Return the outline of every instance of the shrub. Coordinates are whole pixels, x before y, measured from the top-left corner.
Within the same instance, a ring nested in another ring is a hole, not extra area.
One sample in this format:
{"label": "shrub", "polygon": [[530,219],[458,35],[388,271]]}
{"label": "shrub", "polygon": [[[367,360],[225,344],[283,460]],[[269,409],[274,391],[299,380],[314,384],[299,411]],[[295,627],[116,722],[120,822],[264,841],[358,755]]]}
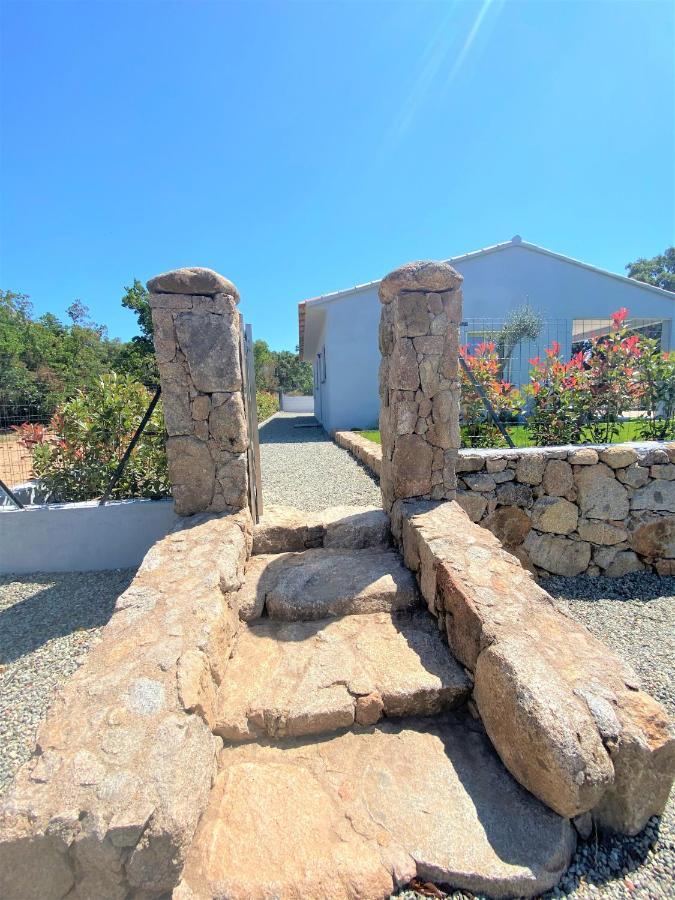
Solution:
{"label": "shrub", "polygon": [[273,392],[261,391],[256,391],[256,400],[258,423],[260,424],[272,415],[279,410],[279,403],[278,394]]}
{"label": "shrub", "polygon": [[[48,429],[55,437],[35,446],[33,452],[33,469],[53,500],[64,502],[94,499],[102,495],[149,405],[152,396],[147,389],[127,376],[111,374],[99,376],[88,389],[78,390],[73,398],[59,405]],[[169,495],[170,491],[167,469],[163,416],[158,403],[111,494],[111,498],[156,498]]]}
{"label": "shrub", "polygon": [[[468,368],[498,417],[503,421],[511,419],[521,411],[522,399],[520,392],[510,383],[500,379],[500,361],[495,342],[490,341],[478,344],[472,353],[465,347],[460,348],[460,352]],[[506,442],[491,417],[479,392],[463,367],[461,371],[461,417],[464,424],[462,430],[464,444],[473,447],[491,447],[504,446]]]}
{"label": "shrub", "polygon": [[544,357],[531,358],[530,380],[525,390],[532,402],[526,425],[530,437],[535,445],[549,445],[575,443],[580,441],[584,417],[583,398],[585,389],[586,375],[583,352],[578,353],[568,362],[563,362],[560,357],[560,343],[553,341],[551,347],[545,349]]}
{"label": "shrub", "polygon": [[642,404],[647,415],[639,420],[640,438],[647,440],[675,440],[675,352],[661,352],[658,340],[643,338],[641,342],[642,355],[638,369],[638,376],[641,393]]}

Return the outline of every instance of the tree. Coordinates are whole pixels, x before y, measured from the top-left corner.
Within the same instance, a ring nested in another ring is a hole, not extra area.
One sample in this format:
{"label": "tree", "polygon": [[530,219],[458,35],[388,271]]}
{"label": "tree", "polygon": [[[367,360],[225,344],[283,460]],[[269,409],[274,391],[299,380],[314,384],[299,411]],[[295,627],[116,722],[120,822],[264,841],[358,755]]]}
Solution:
{"label": "tree", "polygon": [[256,383],[257,389],[261,391],[273,391],[278,389],[279,385],[276,375],[276,354],[272,351],[264,340],[256,340],[254,343],[254,363]]}
{"label": "tree", "polygon": [[539,336],[543,322],[541,315],[534,311],[527,303],[510,311],[503,326],[496,337],[495,342],[498,356],[500,360],[500,375],[507,370],[511,355],[518,343],[524,340],[534,341]]}
{"label": "tree", "polygon": [[153,386],[159,384],[159,376],[154,351],[152,314],[149,299],[149,293],[145,287],[138,279],[134,279],[132,286],[124,286],[125,293],[121,300],[123,307],[131,310],[135,313],[138,325],[141,333],[133,337],[131,342],[124,344],[120,349],[115,365],[116,370],[129,375],[147,386]]}
{"label": "tree", "polygon": [[640,258],[626,266],[629,277],[642,282],[656,286],[670,292],[675,292],[675,247],[671,246],[666,249],[663,254],[658,255],[650,259]]}
{"label": "tree", "polygon": [[276,371],[280,389],[286,393],[295,392],[300,392],[304,394],[311,394],[313,390],[313,372],[310,364],[301,360],[297,351],[293,354],[289,351],[281,351],[276,354],[277,358]]}

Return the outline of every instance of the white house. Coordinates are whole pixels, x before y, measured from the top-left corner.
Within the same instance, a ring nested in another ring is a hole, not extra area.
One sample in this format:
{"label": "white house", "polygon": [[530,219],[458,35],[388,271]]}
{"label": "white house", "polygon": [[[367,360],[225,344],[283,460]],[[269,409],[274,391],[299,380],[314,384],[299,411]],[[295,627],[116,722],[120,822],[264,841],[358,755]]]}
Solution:
{"label": "white house", "polygon": [[[521,385],[527,380],[528,360],[555,339],[569,355],[573,343],[608,330],[611,313],[622,307],[628,308],[632,325],[650,325],[650,334],[660,336],[663,350],[673,348],[672,318],[675,311],[675,294],[570,258],[522,240],[518,235],[510,241],[447,260],[463,275],[464,319],[462,341],[467,344],[499,329],[509,311],[527,304],[541,315],[544,324],[538,341],[516,348],[508,372],[510,380]],[[378,280],[299,303],[299,338],[301,358],[314,364],[315,415],[327,430],[376,427],[379,413],[378,376],[379,359],[378,334],[380,307],[377,292]]]}

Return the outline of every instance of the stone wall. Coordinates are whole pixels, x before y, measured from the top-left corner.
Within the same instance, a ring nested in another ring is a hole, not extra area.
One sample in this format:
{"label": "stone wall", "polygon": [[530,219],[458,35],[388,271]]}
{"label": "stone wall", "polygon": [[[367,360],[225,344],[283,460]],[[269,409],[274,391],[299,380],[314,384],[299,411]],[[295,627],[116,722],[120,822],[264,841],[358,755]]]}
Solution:
{"label": "stone wall", "polygon": [[357,432],[349,431],[336,431],[333,435],[335,442],[341,447],[349,451],[378,477],[381,475],[382,453],[381,445],[364,437]]}
{"label": "stone wall", "polygon": [[651,816],[662,813],[675,775],[675,733],[664,708],[640,688],[639,678],[629,665],[558,608],[548,594],[490,532],[473,524],[457,502],[437,503],[416,501],[396,503],[392,512],[392,530],[402,548],[407,566],[417,573],[422,594],[457,660],[463,664],[473,679],[473,712],[482,722],[498,754],[513,776],[535,796],[564,817],[573,818],[580,832],[588,838],[594,824],[631,835],[640,831]]}
{"label": "stone wall", "polygon": [[457,500],[472,520],[491,530],[524,564],[544,576],[551,574],[571,576],[580,574],[618,576],[634,571],[651,570],[663,575],[675,574],[675,444],[644,444],[462,451],[457,460],[458,487]]}
{"label": "stone wall", "polygon": [[67,682],[38,731],[36,751],[20,769],[0,805],[0,896],[5,900],[62,900],[67,897],[112,900],[168,896],[178,882],[186,855],[211,788],[221,741],[213,735],[216,695],[239,623],[238,595],[252,543],[250,515],[245,510],[233,515],[197,516],[181,521],[175,530],[149,551],[131,585],[119,600],[99,642]]}
{"label": "stone wall", "polygon": [[237,289],[230,281],[210,269],[190,268],[176,270],[153,278],[148,283],[154,330],[155,351],[160,374],[167,441],[169,473],[177,514],[188,515],[203,511],[218,512],[242,509],[247,505],[248,474],[246,453],[249,440],[244,404],[240,349],[241,320],[237,307],[239,296]]}
{"label": "stone wall", "polygon": [[382,306],[379,335],[382,358],[380,369],[380,428],[382,444],[381,485],[384,509],[389,511],[397,500],[415,497],[450,499],[455,495],[455,461],[459,444],[458,328],[461,318],[461,277],[449,264],[433,262],[413,262],[387,275],[380,284],[379,295]]}

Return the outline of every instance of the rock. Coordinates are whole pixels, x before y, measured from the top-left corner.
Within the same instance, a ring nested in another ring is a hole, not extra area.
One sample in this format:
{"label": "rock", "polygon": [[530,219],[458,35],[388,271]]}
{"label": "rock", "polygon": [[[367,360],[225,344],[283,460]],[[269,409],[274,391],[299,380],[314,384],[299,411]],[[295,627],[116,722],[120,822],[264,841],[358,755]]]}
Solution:
{"label": "rock", "polygon": [[457,490],[456,501],[462,508],[473,522],[479,522],[487,508],[488,502],[486,498],[480,494],[472,491],[467,491]]}
{"label": "rock", "polygon": [[540,531],[558,534],[568,534],[576,529],[578,520],[578,509],[574,504],[562,498],[552,497],[542,497],[535,502],[531,512],[532,526]]}
{"label": "rock", "polygon": [[[398,299],[398,305],[395,323],[396,337],[415,337],[427,335],[429,331],[430,319],[428,309],[428,301],[426,292],[411,291],[401,294]],[[419,347],[415,346],[416,352],[422,352]]]}
{"label": "rock", "polygon": [[675,482],[658,480],[652,482],[634,492],[630,502],[631,510],[640,510],[659,511],[675,513]]}
{"label": "rock", "polygon": [[[402,292],[427,292],[444,293],[460,287],[463,280],[462,276],[447,263],[430,261],[419,261],[409,263],[390,273],[381,281],[378,292],[380,300],[383,304],[388,304]],[[453,320],[459,323],[459,316]]]}
{"label": "rock", "polygon": [[494,490],[496,486],[496,483],[492,475],[484,473],[479,473],[475,474],[465,474],[463,477],[464,482],[469,489],[476,492],[490,492]]}
{"label": "rock", "polygon": [[569,463],[573,465],[594,465],[598,463],[599,459],[598,453],[595,449],[587,447],[581,447],[570,451],[567,458]]}
{"label": "rock", "polygon": [[541,453],[530,453],[519,456],[516,467],[516,480],[519,482],[534,485],[540,484],[542,480],[546,463],[546,457]]}
{"label": "rock", "polygon": [[500,541],[505,546],[509,548],[517,547],[522,543],[532,527],[532,523],[528,514],[518,507],[514,506],[503,506],[495,510],[486,520],[485,525]]}
{"label": "rock", "polygon": [[601,463],[595,466],[580,469],[574,474],[578,493],[577,502],[581,512],[586,518],[613,521],[624,519],[629,513],[629,500],[626,490],[614,477],[611,469]]}
{"label": "rock", "polygon": [[548,534],[537,534],[531,532],[524,541],[524,546],[532,562],[537,566],[553,574],[567,576],[574,576],[583,573],[590,563],[591,555],[591,546],[585,541],[573,541],[565,537]]}
{"label": "rock", "polygon": [[320,514],[325,531],[323,546],[327,548],[355,550],[369,548],[387,548],[391,542],[390,522],[389,517],[381,508],[371,507],[342,506],[326,509]]}
{"label": "rock", "polygon": [[276,738],[325,733],[352,726],[356,720],[363,724],[373,724],[383,715],[390,716],[433,715],[464,703],[472,685],[445,645],[432,618],[425,612],[395,619],[387,612],[315,622],[278,622],[264,620],[239,633],[227,670],[227,677],[221,687],[218,720],[214,731],[226,740],[239,741],[265,737]]}
{"label": "rock", "polygon": [[638,457],[638,464],[645,467],[649,467],[661,464],[668,464],[670,460],[669,454],[665,448],[652,446],[652,447],[637,447]]}
{"label": "rock", "polygon": [[221,677],[237,626],[236,615],[227,602],[220,585],[240,585],[249,544],[250,518],[243,512],[233,516],[195,516],[150,549],[130,587],[118,600],[115,612],[79,668],[64,685],[40,727],[34,756],[20,769],[0,804],[0,896],[5,900],[59,900],[66,895],[111,900],[129,896],[157,897],[171,892],[177,884],[198,821],[208,802],[219,743],[208,726],[213,688]]}
{"label": "rock", "polygon": [[208,509],[213,499],[215,483],[215,466],[206,444],[193,437],[181,436],[169,436],[166,443],[169,475],[171,482],[177,515],[188,516]]}
{"label": "rock", "polygon": [[551,496],[568,496],[574,489],[574,484],[573,471],[569,463],[563,460],[553,459],[547,461],[542,480],[543,486],[546,493]]}
{"label": "rock", "polygon": [[289,551],[301,551],[322,546],[325,529],[318,516],[307,511],[279,505],[266,505],[261,519],[253,528],[253,554],[271,554]]}
{"label": "rock", "polygon": [[504,471],[507,466],[508,462],[505,458],[486,457],[486,471],[490,474],[498,473]]}
{"label": "rock", "polygon": [[613,523],[596,520],[581,519],[578,524],[577,531],[582,540],[601,545],[613,545],[626,541],[628,537],[628,533],[622,523]]}
{"label": "rock", "polygon": [[[599,806],[611,796],[611,809],[621,809],[623,821],[633,834],[665,805],[675,771],[675,739],[666,713],[655,701],[641,691],[634,671],[585,629],[559,611],[549,596],[487,530],[471,524],[457,503],[404,503],[401,531],[406,561],[419,573],[422,586],[433,579],[434,604],[456,659],[474,674],[474,697],[487,732],[508,769],[527,789],[564,816],[574,817],[592,809],[599,824],[610,824],[620,816]],[[628,771],[636,757],[629,748],[635,739],[643,749],[631,781]],[[537,535],[537,540],[578,543],[550,535]],[[613,773],[623,770],[627,776],[615,782]],[[637,785],[650,786],[644,793],[632,788]]]}
{"label": "rock", "polygon": [[507,482],[497,486],[496,493],[497,502],[502,505],[517,506],[525,508],[530,507],[533,501],[533,496],[532,489],[529,485],[512,482]]}
{"label": "rock", "polygon": [[645,485],[649,482],[649,469],[643,467],[637,464],[635,464],[625,469],[616,471],[616,477],[623,483],[632,488],[639,488]]}
{"label": "rock", "polygon": [[614,445],[600,450],[598,454],[600,461],[614,469],[624,468],[630,466],[636,462],[638,458],[638,453],[633,448],[619,445]]}
{"label": "rock", "polygon": [[246,566],[245,580],[238,591],[233,595],[232,600],[240,619],[247,621],[260,618],[263,614],[267,592],[274,584],[278,569],[285,559],[289,558],[290,554],[276,552],[272,554],[262,553],[252,556]]}
{"label": "rock", "polygon": [[675,576],[675,559],[656,559],[654,564],[657,574],[662,577],[671,576]]}
{"label": "rock", "polygon": [[653,558],[662,557],[675,559],[675,519],[669,517],[656,519],[638,526],[632,533],[630,537],[630,544],[633,550],[643,556]]}
{"label": "rock", "polygon": [[609,577],[621,577],[632,572],[642,571],[645,567],[633,551],[618,551],[606,567],[603,574]]}
{"label": "rock", "polygon": [[163,293],[192,295],[211,296],[222,293],[230,296],[239,302],[239,294],[233,283],[218,273],[211,269],[199,267],[188,267],[170,271],[151,278],[147,283],[148,292],[159,294]]}
{"label": "rock", "polygon": [[294,900],[299,897],[347,900],[384,898],[415,877],[491,896],[534,896],[555,885],[569,862],[576,841],[571,825],[540,804],[510,778],[479,731],[465,718],[455,721],[398,726],[390,722],[357,734],[351,731],[327,741],[295,746],[242,745],[226,749],[221,756],[222,768],[193,846],[176,899],[226,897],[232,900]]}
{"label": "rock", "polygon": [[211,409],[209,417],[209,433],[219,444],[223,448],[234,453],[242,453],[248,448],[247,420],[241,392],[225,395],[223,402]]}
{"label": "rock", "polygon": [[508,468],[500,472],[495,472],[492,476],[497,484],[501,484],[515,479],[515,470]]}
{"label": "rock", "polygon": [[652,478],[672,481],[675,480],[675,464],[669,463],[671,464],[658,464],[650,467],[649,471]]}
{"label": "rock", "polygon": [[398,554],[392,551],[376,550],[343,551],[342,550],[312,550],[285,558],[274,568],[274,582],[266,593],[267,614],[272,618],[290,621],[304,620],[312,621],[330,616],[409,609],[418,605],[418,595],[414,576],[402,563]]}
{"label": "rock", "polygon": [[397,497],[409,497],[422,496],[429,493],[431,489],[431,477],[433,453],[433,447],[419,435],[401,435],[397,440],[392,460],[394,488]]}
{"label": "rock", "polygon": [[465,472],[476,472],[481,470],[485,464],[485,457],[477,454],[472,454],[465,451],[461,451],[459,452],[456,464],[456,470],[457,474]]}
{"label": "rock", "polygon": [[175,315],[174,320],[178,342],[187,360],[191,378],[196,389],[204,393],[240,391],[242,386],[239,356],[239,324],[238,315],[231,318],[225,316],[187,311]]}
{"label": "rock", "polygon": [[410,339],[401,339],[396,342],[389,363],[389,385],[392,390],[415,391],[420,387],[420,371],[416,352]]}

